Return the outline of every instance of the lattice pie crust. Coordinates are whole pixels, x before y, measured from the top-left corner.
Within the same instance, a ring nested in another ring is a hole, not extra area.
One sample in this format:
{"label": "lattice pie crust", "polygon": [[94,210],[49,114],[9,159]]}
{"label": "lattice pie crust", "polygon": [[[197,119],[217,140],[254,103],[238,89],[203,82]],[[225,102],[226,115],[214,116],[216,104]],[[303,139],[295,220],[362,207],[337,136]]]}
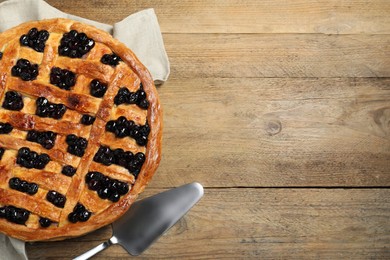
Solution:
{"label": "lattice pie crust", "polygon": [[75,21],[64,19],[52,19],[25,23],[0,34],[0,224],[0,231],[10,236],[27,241],[58,240],[81,235],[111,223],[125,213],[150,180],[157,168],[161,158],[162,114],[157,93],[149,72],[126,46],[99,29]]}

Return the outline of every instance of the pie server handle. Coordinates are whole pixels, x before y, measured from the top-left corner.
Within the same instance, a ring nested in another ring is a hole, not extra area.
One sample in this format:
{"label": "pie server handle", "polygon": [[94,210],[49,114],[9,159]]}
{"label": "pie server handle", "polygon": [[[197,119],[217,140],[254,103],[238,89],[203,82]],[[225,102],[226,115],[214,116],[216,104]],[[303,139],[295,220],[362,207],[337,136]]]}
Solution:
{"label": "pie server handle", "polygon": [[76,258],[73,260],[84,260],[89,258],[102,251],[111,245],[115,244],[119,244],[130,254],[135,256],[140,254],[164,233],[170,228],[198,202],[203,195],[204,192],[201,184],[194,182],[158,194],[136,202],[129,209],[123,216],[112,224],[113,228],[113,236],[107,241],[99,245]]}
{"label": "pie server handle", "polygon": [[100,252],[104,250],[113,244],[116,244],[115,237],[112,237],[111,239],[102,243],[86,252],[79,256],[73,259],[74,260],[86,260],[90,258]]}

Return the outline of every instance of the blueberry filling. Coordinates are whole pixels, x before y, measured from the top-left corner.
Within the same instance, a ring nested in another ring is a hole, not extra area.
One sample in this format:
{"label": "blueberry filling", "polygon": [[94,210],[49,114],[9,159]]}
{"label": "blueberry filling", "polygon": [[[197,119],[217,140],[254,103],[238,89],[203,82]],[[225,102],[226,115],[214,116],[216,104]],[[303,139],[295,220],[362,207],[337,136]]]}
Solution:
{"label": "blueberry filling", "polygon": [[46,149],[51,149],[54,147],[57,134],[51,131],[43,132],[36,131],[34,130],[30,130],[29,132],[28,130],[27,138],[25,138],[29,141],[38,143],[43,147]]}
{"label": "blueberry filling", "polygon": [[127,136],[129,136],[135,139],[137,144],[141,146],[145,146],[146,145],[148,140],[148,136],[150,132],[150,128],[148,124],[143,125],[137,125],[131,120],[127,120],[123,115],[116,120],[113,120],[109,121],[106,125],[106,130],[115,134],[116,137],[123,138]]}
{"label": "blueberry filling", "polygon": [[92,96],[100,98],[103,97],[107,89],[107,85],[103,83],[102,83],[96,79],[95,79],[91,81],[90,86],[90,93]]}
{"label": "blueberry filling", "polygon": [[17,111],[21,110],[24,106],[22,95],[15,91],[9,91],[7,92],[6,92],[4,101],[3,102],[2,107],[9,110]]}
{"label": "blueberry filling", "polygon": [[97,192],[98,196],[103,199],[107,199],[113,202],[119,201],[121,195],[125,195],[129,190],[129,185],[126,183],[106,176],[99,172],[90,172],[86,175],[85,180],[89,189]]}
{"label": "blueberry filling", "polygon": [[68,145],[67,151],[70,153],[79,157],[81,157],[84,155],[86,147],[87,147],[88,143],[88,142],[85,138],[79,137],[73,134],[71,134],[66,137],[66,142]]}
{"label": "blueberry filling", "polygon": [[41,217],[39,220],[40,225],[45,228],[50,226],[52,223],[52,221],[50,219]]}
{"label": "blueberry filling", "polygon": [[132,152],[128,151],[125,152],[124,150],[120,148],[113,150],[106,146],[100,146],[99,150],[98,150],[93,159],[96,162],[101,163],[107,166],[114,164],[119,165],[127,169],[136,177],[137,177],[145,160],[145,155],[140,152],[134,155]]}
{"label": "blueberry filling", "polygon": [[76,172],[76,168],[75,168],[70,165],[65,165],[62,169],[61,173],[69,177],[72,177]]}
{"label": "blueberry filling", "polygon": [[80,124],[88,125],[92,125],[94,122],[96,118],[92,116],[88,115],[83,115],[80,121],[82,123]]}
{"label": "blueberry filling", "polygon": [[1,123],[0,121],[0,134],[6,134],[10,133],[13,129],[12,125],[8,123]]}
{"label": "blueberry filling", "polygon": [[104,54],[101,59],[100,61],[104,64],[114,66],[114,67],[118,65],[121,60],[119,56],[118,56],[114,53],[110,54]]}
{"label": "blueberry filling", "polygon": [[80,203],[76,203],[78,204],[74,207],[73,212],[71,212],[68,216],[68,220],[73,223],[75,223],[79,221],[81,222],[85,222],[90,218],[91,214],[91,212],[86,209],[85,206]]}
{"label": "blueberry filling", "polygon": [[75,85],[76,81],[76,74],[71,71],[64,69],[59,68],[54,66],[51,70],[50,77],[50,83],[62,89],[68,90]]}
{"label": "blueberry filling", "polygon": [[33,195],[37,193],[39,187],[38,186],[36,183],[30,183],[26,181],[20,179],[16,177],[14,177],[9,180],[9,187],[12,189],[18,190],[18,191],[26,193],[30,195]]}
{"label": "blueberry filling", "polygon": [[2,59],[3,55],[2,51],[1,53],[0,51],[0,61]]}
{"label": "blueberry filling", "polygon": [[45,47],[45,43],[49,37],[49,32],[45,30],[38,31],[38,29],[36,28],[32,28],[28,33],[21,36],[19,41],[22,46],[26,46],[31,48],[38,52],[43,52]]}
{"label": "blueberry filling", "polygon": [[4,154],[5,150],[4,148],[0,148],[0,160],[1,160]]}
{"label": "blueberry filling", "polygon": [[37,115],[41,117],[50,117],[56,119],[61,119],[64,114],[66,111],[66,106],[62,104],[56,104],[49,102],[46,98],[42,97],[39,97],[36,101],[36,115]]}
{"label": "blueberry filling", "polygon": [[33,151],[30,151],[30,149],[26,147],[21,147],[18,151],[16,163],[24,167],[29,169],[33,168],[40,169],[44,169],[47,164],[50,160],[50,156],[44,153],[43,153],[39,155],[39,154]]}
{"label": "blueberry filling", "polygon": [[38,66],[37,64],[33,64],[31,63],[26,59],[19,59],[16,64],[17,65],[13,66],[11,70],[12,76],[18,77],[22,79],[24,81],[30,81],[36,79],[39,73]]}
{"label": "blueberry filling", "polygon": [[47,193],[46,198],[47,200],[57,207],[61,208],[65,208],[64,207],[66,201],[66,197],[58,192],[52,190]]}
{"label": "blueberry filling", "polygon": [[27,220],[28,220],[30,213],[29,211],[21,208],[19,208],[12,206],[3,206],[5,207],[0,207],[0,218],[4,218],[9,221],[14,223],[24,225]]}
{"label": "blueberry filling", "polygon": [[147,109],[149,107],[149,103],[147,99],[146,98],[146,94],[143,88],[142,84],[141,84],[139,89],[135,92],[131,92],[126,88],[124,87],[120,89],[114,99],[114,103],[117,105],[124,104],[122,103],[129,104],[135,104],[141,108],[143,109]]}
{"label": "blueberry filling", "polygon": [[67,56],[71,58],[80,58],[91,50],[95,45],[95,43],[93,39],[86,37],[88,36],[84,33],[80,33],[75,30],[71,30],[70,32],[63,34],[58,51],[60,56]]}

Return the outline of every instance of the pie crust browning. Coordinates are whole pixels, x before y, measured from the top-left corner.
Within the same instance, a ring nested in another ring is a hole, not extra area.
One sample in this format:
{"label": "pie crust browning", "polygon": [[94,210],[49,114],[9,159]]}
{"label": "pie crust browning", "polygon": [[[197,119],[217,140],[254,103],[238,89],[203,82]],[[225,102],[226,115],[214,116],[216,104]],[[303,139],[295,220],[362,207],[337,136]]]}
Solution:
{"label": "pie crust browning", "polygon": [[[0,207],[11,206],[24,209],[30,213],[27,221],[23,224],[18,224],[0,217],[0,231],[10,236],[26,241],[59,240],[82,235],[113,222],[126,212],[151,179],[159,164],[161,157],[162,125],[162,112],[157,92],[149,72],[126,46],[107,33],[94,27],[78,22],[66,19],[51,19],[25,23],[0,34],[0,51],[2,55],[0,62],[0,105],[3,104],[7,92],[14,91],[22,95],[24,107],[19,110],[0,108],[0,122],[12,124],[13,130],[7,134],[0,134],[0,148],[4,149],[0,164]],[[142,153],[145,159],[138,174],[131,173],[129,169],[117,164],[105,165],[94,160],[101,146],[132,152],[133,154]],[[87,173],[97,171],[112,179],[128,184],[129,191],[114,202],[100,197],[96,191],[90,189],[86,180]],[[72,30],[86,34],[94,43],[94,47],[81,57],[72,58],[58,54],[62,36]],[[150,129],[146,145],[141,145],[132,136],[118,137],[112,132],[107,131],[107,122],[123,117],[141,126],[148,125]],[[18,152],[23,146],[38,154],[47,154],[51,159],[43,169],[22,167],[18,162]],[[47,31],[50,35],[46,41],[44,51],[40,52],[20,44],[20,37],[28,32],[32,28]],[[116,105],[115,100],[119,90],[124,87],[133,93],[143,87],[148,104],[147,109],[128,103]],[[26,59],[32,64],[39,64],[39,73],[35,80],[27,80],[14,76],[11,71],[19,59]],[[66,111],[60,119],[36,115],[38,98],[44,98],[52,104],[60,104],[66,106]],[[53,66],[73,72],[76,76],[75,84],[68,90],[50,83]],[[55,143],[51,149],[47,149],[38,143],[27,140],[27,133],[33,130],[42,132],[50,131],[56,134]],[[38,191],[32,195],[10,188],[10,178],[19,178],[30,183],[38,183]],[[82,156],[78,156],[69,152],[68,136],[72,134],[87,141],[87,145]],[[70,222],[68,217],[80,202],[91,214],[87,221]],[[104,96],[99,98],[90,94],[90,82],[95,79],[108,86]],[[51,189],[67,197],[63,208],[54,205],[46,198]],[[120,59],[119,65],[114,66],[101,63],[102,55],[115,53]],[[73,166],[77,172],[72,176],[66,176],[60,173],[65,165]],[[95,118],[92,125],[85,125],[79,122],[84,114]],[[46,228],[39,225],[40,217],[50,219],[53,223]]]}

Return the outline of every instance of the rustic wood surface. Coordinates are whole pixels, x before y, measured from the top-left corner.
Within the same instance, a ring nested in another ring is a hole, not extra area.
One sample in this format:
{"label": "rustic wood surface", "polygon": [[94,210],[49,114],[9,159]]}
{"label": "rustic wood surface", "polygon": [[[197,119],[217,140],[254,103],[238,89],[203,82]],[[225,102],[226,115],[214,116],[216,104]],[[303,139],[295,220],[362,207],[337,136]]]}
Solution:
{"label": "rustic wood surface", "polygon": [[[66,12],[107,23],[114,23],[137,11],[147,8],[154,8],[159,20],[171,66],[171,79],[158,89],[164,109],[164,135],[162,164],[142,198],[193,181],[201,182],[205,188],[205,197],[184,218],[143,254],[140,258],[191,259],[310,259],[315,258],[338,259],[390,259],[390,1],[304,0],[291,1],[277,0],[240,0],[146,1],[106,0],[80,1],[46,0],[52,5]],[[110,226],[83,237],[59,242],[27,244],[29,259],[70,259],[109,238],[111,234]],[[120,246],[113,246],[95,257],[95,259],[124,259],[130,257]]]}

